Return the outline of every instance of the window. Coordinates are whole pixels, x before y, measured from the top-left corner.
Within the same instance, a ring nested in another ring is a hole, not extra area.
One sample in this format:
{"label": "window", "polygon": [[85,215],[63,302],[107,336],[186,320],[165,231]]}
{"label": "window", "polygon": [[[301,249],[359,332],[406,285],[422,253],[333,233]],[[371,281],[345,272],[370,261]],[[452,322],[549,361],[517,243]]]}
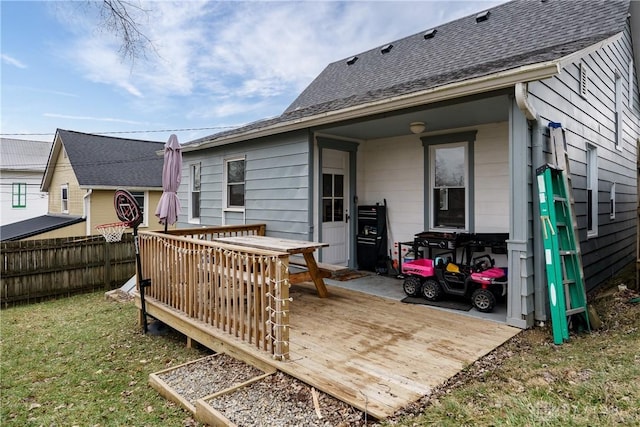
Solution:
{"label": "window", "polygon": [[620,73],[616,70],[615,75],[615,116],[614,120],[615,126],[615,144],[616,148],[621,149],[622,147],[622,140],[623,136],[622,133],[623,125],[622,96],[622,81]]}
{"label": "window", "polygon": [[26,208],[26,202],[27,184],[25,183],[12,183],[12,208]]}
{"label": "window", "polygon": [[245,204],[245,159],[233,159],[226,161],[226,191],[227,195],[226,199],[228,208],[244,208]]}
{"label": "window", "polygon": [[610,219],[615,219],[616,215],[616,183],[612,181],[610,192]]}
{"label": "window", "polygon": [[455,143],[457,144],[435,145],[430,147],[430,187],[431,227],[438,229],[465,229],[469,226],[467,220],[468,194],[467,190],[468,174],[468,143]]}
{"label": "window", "polygon": [[199,222],[200,218],[200,205],[201,197],[200,199],[201,187],[201,167],[200,163],[196,163],[191,165],[190,170],[190,195],[189,202],[190,200],[189,213],[189,222]]}
{"label": "window", "polygon": [[634,66],[634,61],[630,60],[628,64],[628,107],[632,109],[633,103],[633,90],[634,86],[632,82],[635,80],[633,80]]}
{"label": "window", "polygon": [[68,184],[63,184],[61,187],[61,211],[64,213],[69,213],[69,199],[68,188]]}
{"label": "window", "polygon": [[133,196],[137,203],[140,209],[140,213],[142,216],[143,220],[141,224],[143,226],[148,226],[148,219],[146,213],[147,212],[146,205],[147,201],[146,192],[134,191],[130,191],[131,195]]}
{"label": "window", "polygon": [[344,221],[344,175],[340,174],[323,173],[323,178],[322,190],[323,198],[323,222],[340,222]]}
{"label": "window", "polygon": [[587,233],[588,237],[596,236],[598,231],[598,187],[597,164],[597,151],[595,146],[589,145],[587,146],[586,159],[587,211]]}

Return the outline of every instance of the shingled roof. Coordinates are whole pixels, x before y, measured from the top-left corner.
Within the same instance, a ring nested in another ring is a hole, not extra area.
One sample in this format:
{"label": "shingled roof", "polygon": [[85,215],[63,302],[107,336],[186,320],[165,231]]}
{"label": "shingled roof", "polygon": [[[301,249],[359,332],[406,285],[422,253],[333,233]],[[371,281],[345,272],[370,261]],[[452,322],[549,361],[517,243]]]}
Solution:
{"label": "shingled roof", "polygon": [[[594,45],[624,31],[629,11],[629,0],[515,0],[489,9],[485,20],[478,19],[476,14],[459,19],[332,63],[317,77],[279,117],[252,123],[246,126],[199,139],[185,145],[208,145],[235,135],[245,134],[310,117],[355,107],[475,78],[492,75],[530,65],[556,61]],[[432,38],[425,33],[434,29]]]}
{"label": "shingled roof", "polygon": [[423,32],[389,43],[392,47],[388,53],[382,53],[380,47],[357,54],[355,62],[344,59],[330,64],[300,95],[285,111],[285,115],[299,109],[313,109],[317,113],[337,106],[344,108],[379,99],[426,89],[537,63],[555,60],[594,44],[624,30],[629,5],[628,1],[600,0],[577,1],[573,0],[516,0],[490,9],[486,20],[476,20],[477,15],[472,15],[435,27],[435,34],[430,38]]}
{"label": "shingled roof", "polygon": [[[164,143],[160,142],[111,137],[58,129],[57,137],[63,145],[76,177],[81,187],[90,187],[115,188],[119,187],[134,188],[162,188],[162,180],[163,158],[156,153],[163,150]],[[52,171],[48,170],[44,180]]]}

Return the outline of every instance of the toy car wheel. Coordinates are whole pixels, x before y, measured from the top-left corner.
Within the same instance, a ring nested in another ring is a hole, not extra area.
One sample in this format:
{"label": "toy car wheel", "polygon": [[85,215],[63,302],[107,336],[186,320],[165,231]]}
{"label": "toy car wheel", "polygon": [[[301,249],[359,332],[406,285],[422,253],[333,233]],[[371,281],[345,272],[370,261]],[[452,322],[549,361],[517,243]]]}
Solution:
{"label": "toy car wheel", "polygon": [[472,302],[476,309],[482,312],[491,312],[495,306],[496,302],[496,299],[493,293],[489,290],[480,288],[474,291],[472,295]]}
{"label": "toy car wheel", "polygon": [[430,301],[435,301],[439,299],[442,293],[442,289],[440,284],[435,280],[429,279],[423,284],[421,292],[423,297]]}
{"label": "toy car wheel", "polygon": [[420,292],[421,286],[421,278],[414,276],[410,276],[405,279],[403,285],[403,289],[405,293],[409,296],[418,296]]}

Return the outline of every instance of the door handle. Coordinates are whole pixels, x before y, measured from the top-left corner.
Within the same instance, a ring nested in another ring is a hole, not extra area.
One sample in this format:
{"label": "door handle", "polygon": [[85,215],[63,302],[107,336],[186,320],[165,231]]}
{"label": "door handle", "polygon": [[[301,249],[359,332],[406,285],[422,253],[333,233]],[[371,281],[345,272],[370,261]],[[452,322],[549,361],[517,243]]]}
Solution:
{"label": "door handle", "polygon": [[350,218],[350,217],[349,213],[346,213],[345,216],[345,222],[348,223]]}

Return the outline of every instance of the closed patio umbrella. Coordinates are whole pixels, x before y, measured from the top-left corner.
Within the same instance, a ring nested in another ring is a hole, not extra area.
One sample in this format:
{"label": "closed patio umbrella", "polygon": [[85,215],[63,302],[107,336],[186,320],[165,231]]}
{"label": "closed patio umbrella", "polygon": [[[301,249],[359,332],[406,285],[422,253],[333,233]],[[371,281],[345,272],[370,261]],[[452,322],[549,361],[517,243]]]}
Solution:
{"label": "closed patio umbrella", "polygon": [[182,158],[181,147],[175,134],[172,134],[165,145],[164,152],[164,159],[162,180],[163,186],[163,192],[159,201],[155,214],[159,219],[160,223],[165,225],[165,233],[169,224],[175,224],[181,211],[181,208],[177,193],[181,180]]}

